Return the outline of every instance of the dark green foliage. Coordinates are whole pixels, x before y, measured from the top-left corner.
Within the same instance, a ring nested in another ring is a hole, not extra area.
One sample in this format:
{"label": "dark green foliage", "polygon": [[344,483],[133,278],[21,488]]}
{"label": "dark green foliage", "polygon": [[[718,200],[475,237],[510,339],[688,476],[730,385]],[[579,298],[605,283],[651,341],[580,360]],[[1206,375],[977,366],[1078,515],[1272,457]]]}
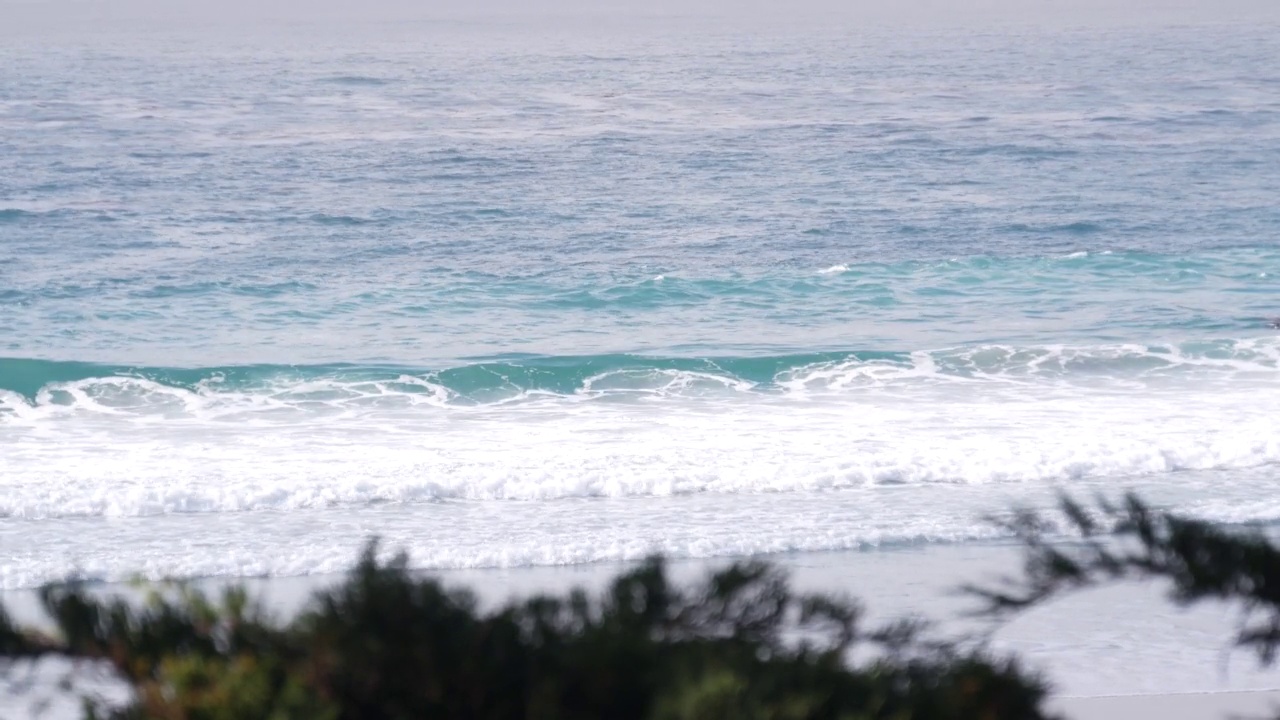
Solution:
{"label": "dark green foliage", "polygon": [[[927,639],[917,622],[864,629],[856,604],[835,597],[794,594],[780,571],[761,563],[738,563],[690,588],[672,585],[659,559],[618,577],[599,598],[576,591],[561,597],[537,597],[489,612],[480,611],[473,596],[409,574],[404,556],[380,564],[371,544],[346,583],[316,595],[308,609],[288,623],[273,621],[240,589],[227,590],[216,603],[186,586],[162,587],[144,603],[99,599],[74,584],[47,587],[41,598],[59,633],[53,637],[16,627],[0,608],[0,660],[54,655],[105,662],[133,691],[133,703],[120,709],[86,705],[86,717],[122,720],[397,720],[415,718],[498,720],[728,720],[1042,718],[1045,687],[1012,659]],[[1257,531],[1234,530],[1158,512],[1131,496],[1117,507],[1100,501],[1096,513],[1065,497],[1060,508],[1080,540],[1050,542],[1051,525],[1035,512],[1021,512],[1002,522],[1027,548],[1023,573],[998,588],[971,587],[996,617],[1018,612],[1069,591],[1127,578],[1164,578],[1180,605],[1213,599],[1239,603],[1248,619],[1236,640],[1270,664],[1280,648],[1280,551]]]}
{"label": "dark green foliage", "polygon": [[[537,597],[487,613],[478,610],[474,597],[408,574],[403,556],[382,565],[370,547],[346,583],[316,596],[310,608],[286,625],[273,622],[239,590],[228,591],[217,605],[184,586],[141,605],[96,599],[74,585],[45,589],[43,602],[62,634],[57,643],[18,632],[0,617],[0,647],[7,656],[47,652],[106,661],[134,689],[135,703],[115,710],[90,709],[89,716],[145,720],[228,720],[468,718],[500,720],[708,720],[1041,718],[1045,688],[1013,661],[924,639],[918,626],[906,624],[870,631],[862,629],[856,605],[832,597],[793,594],[780,572],[762,563],[736,564],[690,589],[672,585],[659,559],[621,576],[597,599],[576,591],[563,597]],[[848,662],[854,647],[879,649],[861,666]]]}
{"label": "dark green foliage", "polygon": [[1026,547],[1023,575],[997,589],[974,587],[969,589],[987,601],[989,611],[999,616],[1030,607],[1062,593],[1124,578],[1162,578],[1170,581],[1172,601],[1185,606],[1212,598],[1240,604],[1247,620],[1237,637],[1239,645],[1253,649],[1264,663],[1272,663],[1280,646],[1280,551],[1258,531],[1229,528],[1153,510],[1131,494],[1118,506],[1099,500],[1096,516],[1071,498],[1062,498],[1059,505],[1073,528],[1082,536],[1081,542],[1052,542],[1045,536],[1050,527],[1039,514],[1025,510],[1001,525],[1015,534]]}

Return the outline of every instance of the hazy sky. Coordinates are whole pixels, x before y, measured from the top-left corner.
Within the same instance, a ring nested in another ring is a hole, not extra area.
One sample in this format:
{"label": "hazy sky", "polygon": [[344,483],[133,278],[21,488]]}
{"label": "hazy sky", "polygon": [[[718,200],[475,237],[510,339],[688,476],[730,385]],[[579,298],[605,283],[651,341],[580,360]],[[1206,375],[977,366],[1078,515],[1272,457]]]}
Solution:
{"label": "hazy sky", "polygon": [[312,23],[332,21],[373,23],[454,19],[501,19],[515,21],[540,17],[570,17],[625,21],[630,18],[693,16],[736,24],[833,18],[840,21],[915,24],[995,22],[1078,25],[1119,23],[1189,23],[1223,21],[1280,21],[1280,0],[267,0],[0,0],[0,25],[11,31],[63,26],[126,23],[161,25],[191,23],[222,25],[274,21]]}

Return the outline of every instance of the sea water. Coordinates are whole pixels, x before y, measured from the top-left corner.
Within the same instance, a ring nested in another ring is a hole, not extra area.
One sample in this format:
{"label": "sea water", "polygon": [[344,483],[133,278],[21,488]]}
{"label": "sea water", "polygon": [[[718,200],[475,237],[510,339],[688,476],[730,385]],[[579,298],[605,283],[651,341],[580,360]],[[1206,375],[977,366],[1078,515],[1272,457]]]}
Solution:
{"label": "sea water", "polygon": [[4,36],[0,65],[0,588],[28,588],[72,574],[112,581],[134,576],[290,576],[344,570],[373,534],[426,569],[501,568],[630,560],[657,552],[688,558],[965,544],[1000,536],[987,517],[1019,504],[1045,507],[1060,490],[1084,497],[1136,489],[1165,508],[1228,522],[1280,522],[1280,333],[1267,325],[1280,310],[1280,29],[1270,22],[920,27],[831,22],[744,28],[675,15],[632,18],[430,19],[383,28],[201,33],[199,28]]}

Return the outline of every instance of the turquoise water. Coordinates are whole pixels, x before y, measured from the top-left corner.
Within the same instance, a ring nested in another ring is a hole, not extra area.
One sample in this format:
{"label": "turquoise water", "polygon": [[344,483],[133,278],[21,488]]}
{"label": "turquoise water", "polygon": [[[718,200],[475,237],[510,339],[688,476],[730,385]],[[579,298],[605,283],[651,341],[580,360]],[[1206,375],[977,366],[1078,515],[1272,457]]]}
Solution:
{"label": "turquoise water", "polygon": [[342,569],[366,535],[381,533],[427,568],[619,561],[654,551],[698,557],[978,540],[995,535],[981,517],[1016,502],[1041,503],[1055,491],[1138,488],[1184,511],[1238,521],[1280,521],[1272,471],[1280,459],[1280,269],[1280,30],[1275,24],[930,30],[826,24],[741,31],[686,17],[581,30],[558,23],[429,23],[360,33],[261,31],[235,36],[128,30],[22,37],[0,49],[0,535],[0,586],[28,587],[78,568],[90,576],[296,574]]}

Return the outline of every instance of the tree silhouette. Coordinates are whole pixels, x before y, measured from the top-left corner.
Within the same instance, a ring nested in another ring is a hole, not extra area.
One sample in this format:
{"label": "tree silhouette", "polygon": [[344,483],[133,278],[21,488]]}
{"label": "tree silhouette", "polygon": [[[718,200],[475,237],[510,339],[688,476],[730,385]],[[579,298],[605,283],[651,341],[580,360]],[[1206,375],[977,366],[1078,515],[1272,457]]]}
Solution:
{"label": "tree silhouette", "polygon": [[[409,573],[404,554],[381,564],[371,543],[353,573],[340,586],[316,593],[308,609],[284,625],[274,622],[239,588],[228,590],[216,602],[186,586],[154,592],[146,603],[97,599],[75,584],[49,586],[42,591],[43,605],[59,631],[52,637],[17,629],[5,616],[0,623],[0,652],[12,658],[52,654],[107,663],[134,693],[126,707],[85,706],[87,717],[163,720],[405,719],[409,718],[707,720],[1044,718],[1045,685],[1013,659],[928,638],[923,625],[910,622],[865,629],[857,604],[843,598],[792,592],[782,572],[762,562],[737,563],[690,587],[674,586],[658,558],[620,576],[597,598],[576,590],[563,596],[540,596],[483,613],[472,596]],[[853,650],[864,650],[869,659],[852,662]]]}
{"label": "tree silhouette", "polygon": [[1169,582],[1171,601],[1184,607],[1210,599],[1235,603],[1243,615],[1236,643],[1255,652],[1262,663],[1271,665],[1280,646],[1280,550],[1256,528],[1232,528],[1153,509],[1132,493],[1118,505],[1099,498],[1094,511],[1070,497],[1060,497],[1059,506],[1071,531],[1079,535],[1080,541],[1054,540],[1055,525],[1038,512],[1022,510],[1010,519],[996,522],[1019,539],[1025,550],[1021,575],[1005,579],[999,587],[969,586],[965,589],[986,601],[986,612],[998,617],[1020,612],[1062,594],[1125,579],[1161,579]]}
{"label": "tree silhouette", "polygon": [[[118,720],[397,720],[415,718],[498,720],[860,720],[1045,719],[1046,684],[1011,656],[994,655],[981,646],[937,640],[919,620],[866,628],[859,606],[848,598],[792,592],[783,572],[762,562],[738,562],[690,586],[674,585],[657,557],[620,576],[598,597],[579,591],[529,598],[485,613],[472,595],[410,572],[403,554],[381,563],[372,541],[344,583],[315,593],[307,609],[287,622],[276,621],[240,587],[227,588],[216,600],[183,584],[155,586],[145,602],[100,598],[74,582],[42,588],[41,601],[57,632],[41,633],[17,626],[0,607],[0,656],[10,661],[53,656],[104,663],[133,693],[122,708],[85,701],[85,717]],[[1187,606],[1210,598],[1238,604],[1244,617],[1236,642],[1272,664],[1280,644],[1280,552],[1259,530],[1229,528],[1152,509],[1133,495],[1115,505],[1100,499],[1093,508],[1063,496],[1059,506],[1075,539],[1063,541],[1059,526],[1035,511],[1020,511],[998,523],[1025,547],[1022,571],[993,586],[968,586],[991,616],[1003,619],[1060,595],[1131,577],[1168,580],[1172,601]]]}

